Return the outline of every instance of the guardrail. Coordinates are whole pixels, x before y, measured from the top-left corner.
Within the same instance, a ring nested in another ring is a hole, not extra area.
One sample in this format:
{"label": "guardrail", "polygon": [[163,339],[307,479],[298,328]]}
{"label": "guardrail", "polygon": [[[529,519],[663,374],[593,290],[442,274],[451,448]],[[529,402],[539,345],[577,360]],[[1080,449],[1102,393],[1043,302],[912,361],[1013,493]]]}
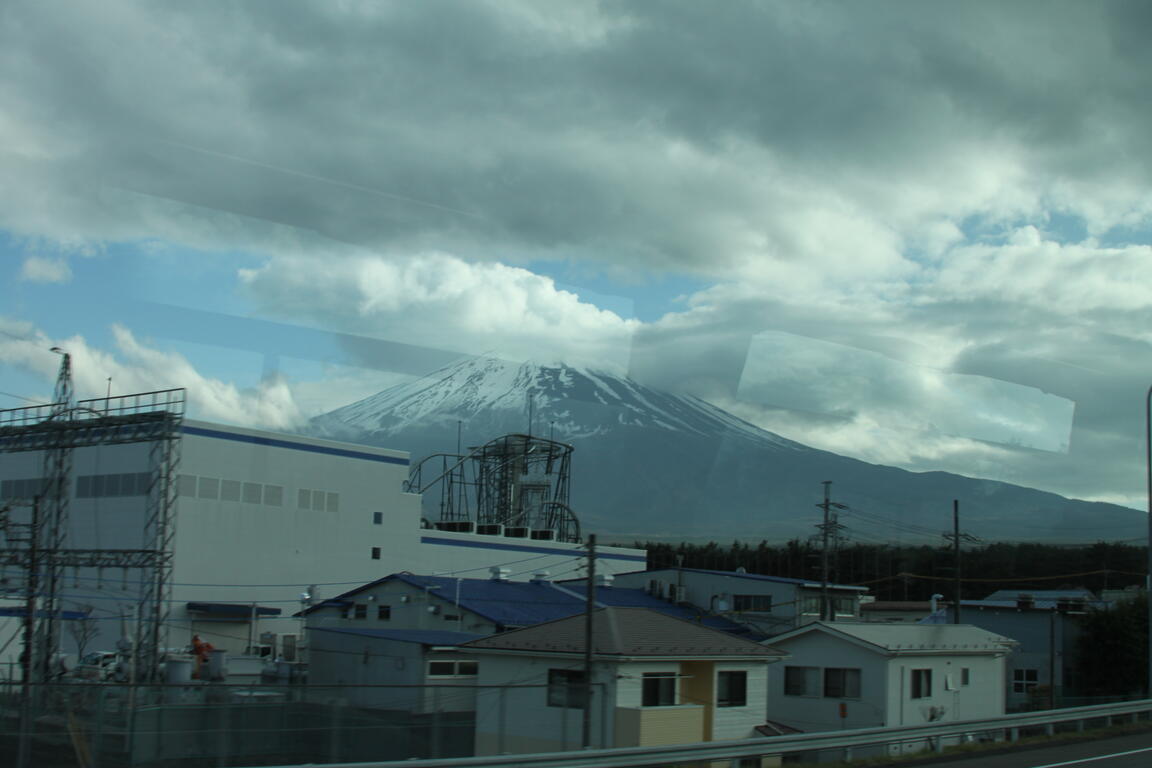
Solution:
{"label": "guardrail", "polygon": [[[462,758],[325,764],[325,768],[417,768],[422,765],[440,768],[619,768],[673,765],[782,755],[799,752],[840,751],[844,759],[851,759],[853,749],[919,742],[929,744],[939,752],[946,738],[961,739],[987,733],[997,733],[1006,741],[1015,741],[1023,729],[1044,728],[1051,735],[1058,725],[1071,723],[1084,731],[1089,721],[1104,720],[1106,726],[1122,720],[1152,719],[1152,699],[1135,701],[1044,711],[972,720],[887,728],[874,728],[811,733],[744,740],[644,747],[633,747],[516,755],[512,754]],[[293,765],[274,768],[299,768]]]}

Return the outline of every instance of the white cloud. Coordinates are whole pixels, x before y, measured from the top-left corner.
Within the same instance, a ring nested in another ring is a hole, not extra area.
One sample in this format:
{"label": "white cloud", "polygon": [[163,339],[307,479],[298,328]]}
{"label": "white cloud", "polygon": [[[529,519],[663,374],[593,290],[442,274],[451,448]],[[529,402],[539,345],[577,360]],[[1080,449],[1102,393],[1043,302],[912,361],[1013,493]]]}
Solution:
{"label": "white cloud", "polygon": [[1085,312],[1100,310],[1142,313],[1152,306],[1152,283],[1147,278],[1149,266],[1152,261],[1152,245],[1104,247],[1090,240],[1079,243],[1065,243],[1043,238],[1036,227],[1029,225],[1014,230],[1003,245],[965,244],[953,248],[941,265],[924,300],[931,302],[954,300],[995,301],[1004,305],[1036,307],[1058,315],[1075,317]]}
{"label": "white cloud", "polygon": [[60,357],[48,350],[57,346],[71,354],[74,386],[78,399],[101,397],[106,394],[107,380],[111,376],[114,395],[183,387],[187,392],[190,416],[247,426],[287,429],[299,424],[303,417],[286,382],[282,378],[265,381],[255,388],[241,389],[231,383],[203,376],[181,355],[161,351],[141,343],[128,329],[118,326],[112,327],[116,350],[111,352],[92,346],[81,336],[51,338],[29,324],[0,317],[0,357],[5,364],[33,372],[50,381],[56,378]]}
{"label": "white cloud", "polygon": [[638,323],[584,302],[573,292],[558,289],[552,280],[517,267],[492,262],[470,263],[441,252],[402,258],[344,255],[271,257],[262,268],[242,271],[240,276],[251,295],[267,314],[314,318],[331,327],[408,343],[459,351],[549,362],[558,360],[616,370],[626,367],[632,334]]}
{"label": "white cloud", "polygon": [[25,258],[20,273],[22,279],[32,282],[45,283],[61,283],[69,281],[72,276],[71,268],[63,258],[53,258],[38,256],[30,256]]}

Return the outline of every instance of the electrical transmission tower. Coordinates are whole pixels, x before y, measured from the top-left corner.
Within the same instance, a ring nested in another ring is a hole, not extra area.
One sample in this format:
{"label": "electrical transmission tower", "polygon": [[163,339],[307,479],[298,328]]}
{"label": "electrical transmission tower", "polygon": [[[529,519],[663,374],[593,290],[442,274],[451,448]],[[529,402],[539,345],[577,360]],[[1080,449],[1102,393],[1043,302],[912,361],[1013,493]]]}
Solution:
{"label": "electrical transmission tower", "polygon": [[[51,680],[57,673],[54,663],[59,656],[64,594],[64,576],[67,569],[117,569],[139,573],[139,613],[133,644],[136,680],[153,680],[158,672],[169,603],[173,528],[180,429],[185,403],[183,388],[74,402],[70,354],[56,348],[51,349],[63,356],[52,404],[0,410],[0,456],[24,452],[41,452],[43,477],[13,481],[0,509],[0,568],[14,567],[23,577],[25,633],[24,680],[26,686]],[[149,468],[140,549],[84,549],[70,547],[71,529],[69,506],[73,493],[73,454],[76,449],[147,442]]]}
{"label": "electrical transmission tower", "polygon": [[821,552],[821,607],[820,614],[821,620],[835,621],[835,612],[829,593],[830,567],[830,546],[839,549],[840,532],[846,527],[838,522],[838,515],[832,510],[845,510],[848,506],[830,501],[830,488],[833,481],[823,481],[824,493],[824,501],[816,506],[822,508],[823,514],[822,522],[816,526],[820,540]]}

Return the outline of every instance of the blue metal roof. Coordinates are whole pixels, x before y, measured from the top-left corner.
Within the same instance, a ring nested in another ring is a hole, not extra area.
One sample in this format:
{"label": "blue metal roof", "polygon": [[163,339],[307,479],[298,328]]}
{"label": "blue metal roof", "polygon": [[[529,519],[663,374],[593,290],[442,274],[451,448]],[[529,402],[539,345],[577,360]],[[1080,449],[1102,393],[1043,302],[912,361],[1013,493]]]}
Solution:
{"label": "blue metal roof", "polygon": [[[549,581],[527,582],[501,581],[487,579],[416,575],[408,573],[398,573],[362,586],[312,607],[303,613],[309,613],[323,607],[335,607],[347,604],[353,596],[389,580],[400,581],[420,589],[427,589],[447,603],[456,604],[502,627],[525,627],[582,613],[586,606],[586,597],[582,590],[576,590]],[[690,606],[678,605],[648,594],[642,589],[611,587],[601,587],[596,590],[597,607],[641,607],[734,634],[747,632],[747,628],[720,616],[710,615]]]}
{"label": "blue metal roof", "polygon": [[[628,575],[647,573],[669,572],[682,571],[686,573],[695,573],[721,576],[751,580],[808,586],[819,585],[819,581],[808,579],[802,579],[731,571],[691,568],[664,567],[666,568],[654,568],[628,572]],[[829,583],[829,589],[845,589],[859,591],[866,591],[867,587],[841,584]],[[573,579],[569,581],[579,581],[579,579]]]}
{"label": "blue metal roof", "polygon": [[418,643],[424,645],[448,646],[456,645],[486,636],[478,634],[441,630],[411,629],[376,629],[332,627],[317,627],[309,630],[314,631],[329,632],[385,639],[401,642]]}

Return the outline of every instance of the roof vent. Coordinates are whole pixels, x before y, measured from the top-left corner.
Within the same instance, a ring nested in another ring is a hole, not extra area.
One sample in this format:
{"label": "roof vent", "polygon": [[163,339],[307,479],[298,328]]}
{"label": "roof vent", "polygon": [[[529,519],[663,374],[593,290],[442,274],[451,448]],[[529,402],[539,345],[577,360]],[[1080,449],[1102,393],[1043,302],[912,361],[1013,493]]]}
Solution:
{"label": "roof vent", "polygon": [[614,575],[607,573],[596,574],[596,582],[598,587],[611,587],[614,580]]}
{"label": "roof vent", "polygon": [[550,582],[550,572],[546,571],[540,571],[533,574],[531,581],[533,583],[546,583]]}
{"label": "roof vent", "polygon": [[494,566],[490,568],[491,580],[505,582],[510,580],[510,575],[511,571],[509,568]]}

